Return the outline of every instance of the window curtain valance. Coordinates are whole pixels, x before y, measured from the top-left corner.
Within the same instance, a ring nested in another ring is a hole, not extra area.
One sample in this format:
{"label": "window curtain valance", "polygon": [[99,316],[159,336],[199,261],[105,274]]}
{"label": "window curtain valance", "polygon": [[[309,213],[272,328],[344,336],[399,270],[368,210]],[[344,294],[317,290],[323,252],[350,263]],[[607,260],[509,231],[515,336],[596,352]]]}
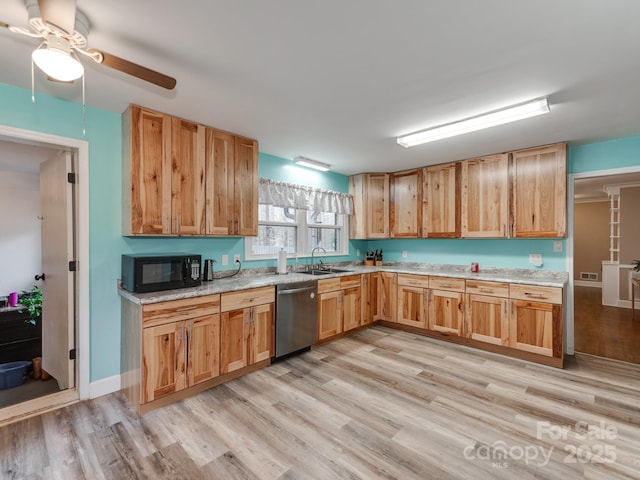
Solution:
{"label": "window curtain valance", "polygon": [[353,210],[353,200],[350,194],[328,190],[320,189],[261,178],[259,180],[259,203],[271,205],[279,207],[291,207],[304,210],[309,210],[317,212],[327,212],[351,215]]}

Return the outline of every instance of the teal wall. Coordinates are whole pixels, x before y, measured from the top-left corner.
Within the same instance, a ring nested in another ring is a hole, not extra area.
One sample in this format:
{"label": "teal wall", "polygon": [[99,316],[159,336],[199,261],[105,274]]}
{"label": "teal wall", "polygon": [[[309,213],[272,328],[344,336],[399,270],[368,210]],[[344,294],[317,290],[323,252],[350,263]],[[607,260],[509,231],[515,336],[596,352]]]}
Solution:
{"label": "teal wall", "polygon": [[[42,95],[36,95],[36,103],[32,105],[29,91],[0,83],[0,124],[87,141],[89,145],[90,233],[90,381],[97,381],[120,373],[120,303],[115,284],[120,276],[120,254],[132,252],[191,251],[217,259],[223,254],[244,256],[244,240],[240,238],[125,238],[121,236],[121,206],[122,188],[120,115],[87,107],[87,137],[82,137],[82,114],[81,105]],[[543,269],[565,270],[565,253],[553,253],[553,240],[416,239],[406,240],[351,241],[349,257],[333,257],[337,260],[354,260],[356,249],[383,249],[385,261],[403,261],[402,250],[408,250],[408,261],[467,265],[474,260],[482,266],[533,268],[528,262],[528,253],[542,253],[544,262]],[[630,137],[624,139],[570,147],[568,172],[573,173],[640,165],[640,137]],[[341,191],[348,191],[348,177],[331,172],[323,173],[295,166],[291,161],[261,153],[259,167],[260,176],[293,183]],[[245,262],[244,267],[275,266],[275,261]]]}

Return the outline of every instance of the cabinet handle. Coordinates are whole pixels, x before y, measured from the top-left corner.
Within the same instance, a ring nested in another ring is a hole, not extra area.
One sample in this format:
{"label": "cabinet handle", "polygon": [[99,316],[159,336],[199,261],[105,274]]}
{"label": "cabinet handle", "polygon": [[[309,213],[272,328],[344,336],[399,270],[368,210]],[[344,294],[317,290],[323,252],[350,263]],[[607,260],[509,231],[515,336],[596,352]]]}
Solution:
{"label": "cabinet handle", "polygon": [[181,325],[181,343],[184,343],[184,333],[185,327],[183,322]]}
{"label": "cabinet handle", "polygon": [[453,285],[451,284],[442,284],[438,287],[441,288],[453,288]]}
{"label": "cabinet handle", "polygon": [[524,295],[534,298],[538,298],[542,299],[547,298],[545,295],[540,293],[524,292]]}
{"label": "cabinet handle", "polygon": [[510,224],[510,237],[513,237],[514,225],[515,224]]}
{"label": "cabinet handle", "polygon": [[503,237],[504,237],[508,236],[506,234],[506,224],[503,224]]}
{"label": "cabinet handle", "polygon": [[504,306],[503,311],[504,309],[504,314],[508,313],[507,312],[507,303],[505,300],[503,303]]}
{"label": "cabinet handle", "polygon": [[194,306],[184,307],[175,309],[175,312],[181,312],[193,310],[198,308],[200,307],[196,305]]}
{"label": "cabinet handle", "polygon": [[168,229],[169,229],[168,233],[170,234],[172,230],[171,228],[172,224],[171,220],[171,216],[168,216],[167,219]]}
{"label": "cabinet handle", "polygon": [[481,287],[478,289],[482,292],[487,293],[492,293],[495,291],[491,288],[483,287]]}
{"label": "cabinet handle", "polygon": [[188,342],[191,342],[192,340],[192,334],[193,326],[193,322],[189,322],[188,338]]}

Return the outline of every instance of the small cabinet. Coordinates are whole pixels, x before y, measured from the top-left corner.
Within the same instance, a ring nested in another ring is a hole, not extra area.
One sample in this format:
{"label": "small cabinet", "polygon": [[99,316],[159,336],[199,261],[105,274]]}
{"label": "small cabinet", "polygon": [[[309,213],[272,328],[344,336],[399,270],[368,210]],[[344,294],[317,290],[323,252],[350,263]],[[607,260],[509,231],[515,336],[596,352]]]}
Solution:
{"label": "small cabinet", "polygon": [[551,357],[562,358],[562,303],[563,293],[561,288],[526,285],[518,285],[510,284],[510,322],[509,347]]}
{"label": "small cabinet", "polygon": [[258,288],[222,294],[221,299],[220,342],[220,370],[223,375],[259,362],[270,359],[274,354],[274,311],[275,293],[273,287]]}
{"label": "small cabinet", "polygon": [[362,280],[360,275],[351,275],[347,276],[318,280],[318,340],[323,340],[360,326],[362,319],[362,295],[361,284]]}
{"label": "small cabinet", "polygon": [[361,325],[367,325],[372,323],[374,319],[374,310],[376,294],[375,289],[375,283],[373,279],[373,274],[367,273],[361,275],[361,314],[362,316]]}
{"label": "small cabinet", "polygon": [[148,305],[143,308],[142,350],[142,384],[141,403],[147,403],[219,375],[220,295],[215,295],[191,299],[179,300]]}
{"label": "small cabinet", "polygon": [[389,272],[377,272],[372,274],[372,280],[374,285],[372,287],[372,294],[374,297],[371,302],[371,306],[373,313],[373,318],[375,321],[380,320],[395,322],[397,317],[397,274]]}
{"label": "small cabinet", "polygon": [[486,157],[463,161],[461,169],[461,236],[468,238],[506,238],[508,234],[509,212],[509,173],[508,169],[509,154],[500,154]]}
{"label": "small cabinet", "polygon": [[204,235],[205,196],[204,173],[204,126],[132,105],[123,116],[123,231],[125,235]]}
{"label": "small cabinet", "polygon": [[428,322],[430,330],[453,335],[462,336],[464,323],[464,303],[465,281],[464,279],[441,277],[430,277],[429,282],[430,289]]}
{"label": "small cabinet", "polygon": [[405,274],[398,274],[397,281],[398,298],[397,303],[397,322],[401,324],[408,325],[424,329],[428,328],[428,299],[429,277],[425,276]]}
{"label": "small cabinet", "polygon": [[422,203],[423,207],[422,219],[423,219],[422,237],[441,238],[451,238],[460,237],[461,230],[460,195],[461,162],[455,162],[424,168],[423,173]]}
{"label": "small cabinet", "polygon": [[422,236],[422,173],[423,169],[414,169],[407,171],[394,173],[390,175],[390,238],[417,238]]}
{"label": "small cabinet", "polygon": [[466,288],[465,335],[472,339],[488,343],[505,346],[509,346],[509,314],[508,310],[509,296],[509,284],[497,282],[491,282],[471,280],[466,280]]}
{"label": "small cabinet", "polygon": [[566,233],[566,144],[559,144],[513,152],[512,163],[512,236],[517,238],[546,237],[564,237]]}
{"label": "small cabinet", "polygon": [[390,194],[389,173],[368,173],[351,176],[349,180],[349,192],[353,197],[354,211],[350,218],[350,238],[357,239],[380,239],[389,238],[389,202]]}

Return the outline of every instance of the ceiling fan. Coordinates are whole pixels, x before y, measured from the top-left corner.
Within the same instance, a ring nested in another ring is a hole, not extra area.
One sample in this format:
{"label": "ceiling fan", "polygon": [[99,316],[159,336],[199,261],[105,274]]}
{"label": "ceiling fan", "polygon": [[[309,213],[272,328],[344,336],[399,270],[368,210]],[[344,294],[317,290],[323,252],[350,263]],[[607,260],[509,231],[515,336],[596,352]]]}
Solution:
{"label": "ceiling fan", "polygon": [[67,82],[80,78],[84,72],[84,68],[79,60],[80,56],[101,64],[164,88],[171,90],[177,84],[174,78],[97,49],[87,48],[87,38],[89,31],[89,20],[76,6],[76,0],[25,0],[31,29],[10,25],[0,21],[0,27],[6,28],[15,33],[42,39],[41,43],[32,54],[33,61],[50,79]]}

